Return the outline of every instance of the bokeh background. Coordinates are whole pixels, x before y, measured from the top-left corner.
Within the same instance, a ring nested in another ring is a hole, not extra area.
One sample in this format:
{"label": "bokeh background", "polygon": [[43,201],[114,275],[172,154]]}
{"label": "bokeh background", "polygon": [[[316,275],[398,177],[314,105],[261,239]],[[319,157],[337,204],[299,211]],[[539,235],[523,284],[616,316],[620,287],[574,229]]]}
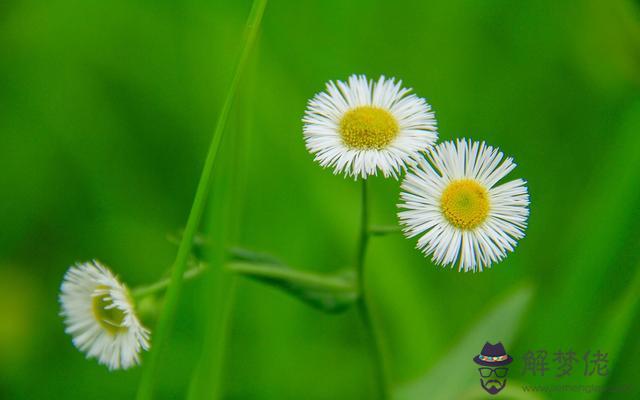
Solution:
{"label": "bokeh background", "polygon": [[[640,3],[628,0],[526,1],[272,1],[267,6],[261,35],[232,112],[228,135],[251,126],[239,152],[248,172],[238,237],[241,246],[272,254],[299,269],[329,272],[349,266],[354,259],[359,213],[359,185],[320,168],[303,147],[301,119],[306,101],[330,79],[346,79],[351,73],[397,76],[435,107],[442,140],[465,136],[486,141],[514,157],[519,166],[510,176],[528,179],[532,202],[530,227],[515,253],[494,268],[473,275],[436,267],[414,248],[415,242],[398,235],[372,239],[367,259],[368,284],[399,399],[484,398],[472,359],[487,340],[502,341],[515,359],[503,398],[637,398],[640,388],[637,382],[640,280]],[[213,127],[230,80],[250,2],[225,0],[154,1],[2,0],[0,10],[0,399],[127,399],[135,396],[141,368],[111,373],[73,348],[58,314],[57,294],[65,269],[74,262],[96,258],[111,266],[131,287],[162,277],[178,249],[167,237],[184,226]],[[374,399],[371,367],[355,310],[326,315],[271,287],[242,278],[237,283],[224,374],[224,399]],[[201,317],[204,285],[187,283],[156,392],[161,399],[183,398],[199,356],[206,323]],[[572,377],[555,378],[553,353],[560,350],[608,352],[608,377],[583,376],[583,365],[577,362]],[[371,181],[372,220],[378,224],[396,224],[399,182],[378,178]],[[626,387],[623,393],[524,393],[520,384],[560,384],[564,383]],[[524,373],[523,355],[530,350],[547,350],[549,371],[542,377]],[[141,311],[152,328],[157,298],[148,300]]]}

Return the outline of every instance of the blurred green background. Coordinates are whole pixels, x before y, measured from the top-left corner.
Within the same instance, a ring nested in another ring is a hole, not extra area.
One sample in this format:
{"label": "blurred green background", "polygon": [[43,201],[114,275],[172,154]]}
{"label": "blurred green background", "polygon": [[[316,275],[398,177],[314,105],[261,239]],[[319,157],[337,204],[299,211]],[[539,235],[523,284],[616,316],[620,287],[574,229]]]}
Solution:
{"label": "blurred green background", "polygon": [[[232,114],[228,134],[250,123],[250,144],[238,150],[249,164],[239,243],[245,247],[272,254],[298,268],[328,272],[349,266],[354,257],[359,214],[359,185],[320,168],[304,148],[301,119],[307,100],[331,79],[346,79],[351,73],[397,76],[434,106],[442,140],[468,136],[500,147],[520,165],[510,176],[528,180],[532,203],[528,233],[509,259],[478,275],[437,268],[400,235],[373,239],[367,259],[368,281],[399,399],[484,398],[472,359],[487,340],[502,341],[515,359],[503,398],[636,398],[640,392],[637,379],[640,279],[640,3],[627,0],[454,1],[444,0],[403,2],[319,0],[299,2],[272,0],[267,6],[261,36]],[[165,238],[184,226],[213,127],[231,76],[250,2],[225,0],[1,1],[0,8],[0,378],[1,399],[133,399],[141,368],[111,373],[73,348],[58,314],[57,291],[69,264],[97,257],[133,286],[157,280],[173,260],[177,247]],[[325,315],[270,287],[239,278],[226,357],[224,399],[374,399],[371,368],[355,311]],[[157,392],[161,399],[183,398],[200,352],[205,323],[201,319],[202,283],[186,283]],[[609,352],[608,377],[584,377],[579,363],[570,378],[535,377],[522,373],[524,352],[540,349]],[[399,182],[377,178],[372,180],[372,221],[378,224],[395,224]],[[524,394],[520,384],[558,384],[637,385],[622,393]],[[153,312],[144,317],[153,329]]]}

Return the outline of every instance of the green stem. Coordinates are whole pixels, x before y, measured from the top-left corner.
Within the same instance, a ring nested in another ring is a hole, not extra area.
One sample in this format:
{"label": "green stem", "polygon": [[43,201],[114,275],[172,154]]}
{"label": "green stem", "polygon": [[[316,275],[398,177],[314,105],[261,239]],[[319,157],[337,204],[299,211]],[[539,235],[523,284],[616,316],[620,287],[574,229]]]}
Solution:
{"label": "green stem", "polygon": [[137,396],[137,400],[150,400],[153,395],[154,382],[159,364],[159,355],[163,352],[175,318],[184,274],[195,236],[200,224],[211,185],[213,168],[231,107],[237,90],[238,84],[251,50],[255,41],[267,0],[255,0],[249,17],[247,21],[243,46],[235,68],[235,71],[218,118],[206,158],[183,236],[176,257],[162,313],[159,318],[154,339],[154,345],[149,354],[146,366],[143,370]]}
{"label": "green stem", "polygon": [[359,235],[358,250],[356,262],[357,275],[358,279],[359,289],[364,289],[364,272],[363,274],[365,256],[369,238],[369,228],[367,184],[366,179],[362,179],[361,194],[361,222]]}
{"label": "green stem", "polygon": [[[170,285],[171,279],[169,278],[164,278],[154,283],[147,285],[138,287],[131,290],[131,294],[135,299],[139,299],[154,293],[156,293],[166,289]],[[198,263],[196,266],[188,270],[184,273],[183,280],[186,281],[193,279],[197,277],[207,270],[206,264],[202,263]]]}
{"label": "green stem", "polygon": [[368,231],[371,236],[383,236],[391,234],[401,233],[403,229],[399,226],[371,226]]}
{"label": "green stem", "polygon": [[362,179],[361,212],[361,228],[360,228],[356,263],[356,267],[359,296],[357,303],[358,310],[362,320],[369,345],[375,368],[376,377],[375,378],[377,390],[381,399],[386,400],[391,398],[389,376],[387,372],[387,366],[381,341],[381,334],[377,331],[369,305],[367,300],[364,270],[364,262],[369,239],[369,223],[367,191],[367,183],[366,179]]}
{"label": "green stem", "polygon": [[224,266],[233,272],[249,276],[270,279],[280,279],[299,284],[315,287],[319,287],[336,292],[353,292],[354,286],[350,281],[330,276],[325,276],[321,275],[279,266],[266,263],[253,262],[233,261]]}

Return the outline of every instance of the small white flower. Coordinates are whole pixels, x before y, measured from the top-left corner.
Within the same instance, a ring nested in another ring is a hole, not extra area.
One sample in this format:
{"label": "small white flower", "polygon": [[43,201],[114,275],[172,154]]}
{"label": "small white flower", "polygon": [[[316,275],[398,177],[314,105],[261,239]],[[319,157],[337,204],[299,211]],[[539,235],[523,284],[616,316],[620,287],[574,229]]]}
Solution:
{"label": "small white flower", "polygon": [[322,167],[333,167],[336,174],[344,173],[351,176],[365,178],[370,175],[376,175],[379,169],[386,178],[391,175],[395,178],[423,151],[427,150],[434,145],[437,139],[436,120],[429,104],[423,99],[409,93],[411,89],[403,88],[401,81],[395,82],[395,78],[387,79],[382,75],[375,83],[364,76],[351,75],[346,83],[340,81],[327,83],[325,92],[318,93],[309,101],[303,120],[305,125],[303,130],[306,146]]}
{"label": "small white flower", "polygon": [[455,142],[446,142],[438,145],[427,154],[428,161],[423,159],[407,174],[402,184],[401,198],[403,202],[399,206],[405,210],[398,213],[406,237],[421,235],[416,245],[437,264],[458,264],[458,270],[473,271],[479,270],[503,259],[508,253],[513,251],[519,239],[523,238],[529,214],[529,197],[525,180],[517,179],[495,186],[503,178],[517,166],[510,157],[503,160],[504,154],[497,149],[482,143],[463,140]]}
{"label": "small white flower", "polygon": [[86,353],[88,358],[97,358],[99,363],[107,365],[109,369],[126,369],[139,363],[139,352],[149,349],[149,331],[143,327],[135,314],[134,307],[127,288],[115,277],[111,271],[96,261],[71,266],[64,276],[59,299],[62,307],[61,315],[65,318],[66,328],[65,332],[72,335],[74,346]]}

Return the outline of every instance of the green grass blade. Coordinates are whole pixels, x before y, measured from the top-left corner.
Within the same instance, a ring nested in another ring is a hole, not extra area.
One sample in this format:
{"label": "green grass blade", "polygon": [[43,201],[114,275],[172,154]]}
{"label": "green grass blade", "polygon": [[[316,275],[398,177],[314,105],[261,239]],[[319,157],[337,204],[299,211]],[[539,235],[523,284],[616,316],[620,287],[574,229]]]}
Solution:
{"label": "green grass blade", "polygon": [[[239,240],[243,206],[245,197],[251,135],[254,116],[252,108],[255,97],[253,91],[257,58],[255,54],[248,68],[241,93],[241,100],[238,105],[238,112],[234,113],[236,122],[230,129],[234,129],[234,135],[226,137],[222,145],[222,153],[217,163],[212,192],[212,197],[208,210],[206,231],[211,233],[211,244],[206,253],[206,257],[213,266],[212,271],[205,283],[201,318],[206,321],[203,344],[198,364],[192,374],[187,397],[189,400],[216,399],[224,397],[224,374],[229,332],[233,321],[237,276],[224,267],[230,255],[226,250],[232,244]],[[254,54],[259,51],[257,45]]]}
{"label": "green grass blade", "polygon": [[216,158],[228,117],[237,89],[239,81],[252,48],[255,41],[267,0],[255,0],[247,22],[243,46],[215,128],[186,226],[173,267],[170,284],[168,288],[163,309],[158,321],[153,346],[143,371],[138,391],[138,400],[144,400],[151,399],[153,395],[154,380],[159,366],[159,357],[165,345],[174,321],[183,280],[183,276],[192,247],[194,238],[201,222],[211,184],[211,179]]}
{"label": "green grass blade", "polygon": [[[532,288],[525,285],[506,298],[486,314],[482,320],[469,330],[469,332],[438,364],[419,379],[398,387],[395,398],[408,400],[426,398],[433,400],[458,398],[476,383],[478,373],[472,360],[473,356],[477,354],[487,340],[492,343],[502,341],[507,347],[507,352],[515,336],[532,297]],[[482,390],[478,384],[478,390]]]}
{"label": "green grass blade", "polygon": [[[598,343],[603,352],[608,352],[608,366],[609,372],[607,376],[594,375],[592,383],[597,386],[606,384],[616,365],[626,338],[630,333],[634,319],[638,312],[640,304],[640,264],[636,269],[636,274],[626,291],[620,298],[617,304],[612,308],[610,317],[606,323],[602,325],[606,329],[600,336]],[[601,393],[595,392],[591,392],[584,398],[604,398],[606,391]]]}
{"label": "green grass blade", "polygon": [[[635,102],[627,111],[619,133],[597,164],[598,168],[591,181],[590,189],[584,195],[585,200],[580,208],[575,209],[574,225],[568,236],[574,239],[566,253],[567,259],[558,261],[558,271],[548,285],[541,286],[540,296],[535,308],[528,316],[530,330],[536,332],[536,340],[550,347],[565,346],[582,346],[595,337],[591,327],[594,311],[604,299],[600,297],[602,282],[607,282],[612,265],[623,244],[622,238],[634,233],[632,226],[629,222],[633,220],[639,196],[640,164],[640,103]],[[542,319],[546,319],[546,326],[553,327],[562,326],[564,329],[541,329],[538,322]],[[562,313],[548,314],[550,308],[562,310]],[[586,332],[577,337],[574,332]]]}

